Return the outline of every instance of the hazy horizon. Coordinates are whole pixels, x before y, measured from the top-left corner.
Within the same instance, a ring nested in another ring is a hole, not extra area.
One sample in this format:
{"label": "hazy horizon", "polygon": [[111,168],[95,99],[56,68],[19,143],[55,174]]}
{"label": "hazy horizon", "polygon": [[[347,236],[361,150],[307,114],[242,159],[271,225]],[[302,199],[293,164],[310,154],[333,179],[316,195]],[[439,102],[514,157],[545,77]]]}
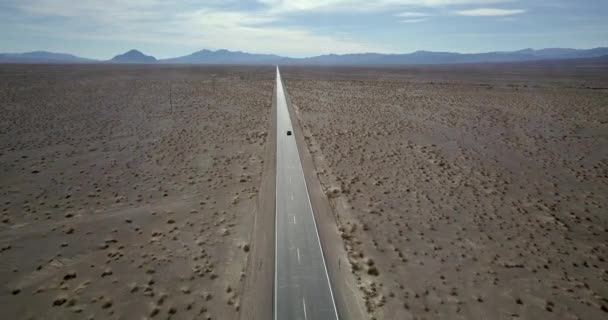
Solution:
{"label": "hazy horizon", "polygon": [[189,0],[175,2],[138,0],[125,2],[115,0],[82,2],[38,0],[24,1],[8,0],[0,4],[0,26],[4,30],[0,35],[0,52],[13,52],[44,51],[68,53],[87,58],[106,60],[131,49],[136,49],[160,59],[186,55],[202,49],[239,51],[270,54],[299,58],[332,53],[408,53],[420,50],[465,53],[520,50],[527,48],[570,48],[585,49],[608,46],[608,32],[604,20],[608,13],[608,4],[597,1],[542,0],[531,3],[515,0],[386,0],[371,2],[356,0],[339,0],[335,1],[307,0],[286,1],[278,0],[210,1],[202,5]]}
{"label": "hazy horizon", "polygon": [[[137,51],[147,56],[151,56],[158,59],[158,60],[171,59],[188,56],[194,53],[206,50],[217,52],[222,50],[226,50],[230,52],[241,52],[251,54],[274,55],[284,58],[297,59],[305,59],[325,55],[331,55],[335,53],[328,53],[324,54],[298,57],[281,55],[270,52],[251,52],[235,49],[233,50],[221,48],[216,50],[204,48],[191,52],[183,54],[179,56],[159,58],[152,53],[142,51],[136,48],[132,48],[122,52],[118,52],[112,56],[106,59],[101,59],[78,55],[71,52],[43,50],[43,49],[21,52],[0,52],[0,54],[23,54],[39,52],[41,53],[64,54],[73,55],[79,58],[83,58],[98,61],[108,61],[117,56],[125,54],[131,51]],[[504,51],[500,51],[496,50],[484,52],[466,52],[468,53],[452,51],[434,51],[421,49],[409,52],[382,53],[376,52],[354,52],[335,55],[363,54],[389,54],[387,55],[396,54],[394,55],[411,54],[417,52],[451,53],[458,54],[480,54],[498,52],[513,52],[530,49],[534,50],[553,49],[564,49],[587,50],[599,48],[607,48],[605,47],[581,48],[553,47],[555,48],[522,48],[514,50]]]}

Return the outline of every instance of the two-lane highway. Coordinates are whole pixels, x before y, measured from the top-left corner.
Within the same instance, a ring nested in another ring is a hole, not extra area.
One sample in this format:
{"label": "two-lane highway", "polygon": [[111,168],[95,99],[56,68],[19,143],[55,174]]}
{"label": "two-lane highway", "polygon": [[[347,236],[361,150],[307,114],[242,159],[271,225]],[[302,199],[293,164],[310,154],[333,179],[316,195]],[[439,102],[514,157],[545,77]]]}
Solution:
{"label": "two-lane highway", "polygon": [[[277,143],[276,186],[275,255],[274,320],[338,319],[338,315],[313,212],[294,134],[278,66],[276,72],[277,107]],[[288,136],[287,131],[293,132]]]}

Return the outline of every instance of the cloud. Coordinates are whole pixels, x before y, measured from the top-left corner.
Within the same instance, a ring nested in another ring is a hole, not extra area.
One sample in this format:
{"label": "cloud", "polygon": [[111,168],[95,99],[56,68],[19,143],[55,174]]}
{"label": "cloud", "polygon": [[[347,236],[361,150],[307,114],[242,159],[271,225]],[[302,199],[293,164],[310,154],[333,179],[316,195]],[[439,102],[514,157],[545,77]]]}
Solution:
{"label": "cloud", "polygon": [[426,17],[430,15],[429,13],[419,12],[414,12],[408,11],[410,12],[403,12],[395,14],[396,17],[411,18],[422,17]]}
{"label": "cloud", "polygon": [[454,12],[458,15],[467,16],[507,16],[525,13],[527,10],[519,9],[509,9],[487,8],[476,8],[478,9],[460,10]]}
{"label": "cloud", "polygon": [[515,1],[513,0],[377,0],[373,1],[365,0],[257,0],[266,6],[271,12],[278,13],[288,13],[312,11],[335,12],[359,12],[382,11],[388,11],[397,8],[429,8],[444,7],[458,5],[488,5]]}
{"label": "cloud", "polygon": [[[344,34],[319,34],[302,27],[280,26],[281,16],[268,10],[247,10],[225,5],[219,1],[206,2],[203,6],[191,0],[170,3],[162,0],[115,0],[93,1],[51,0],[8,0],[8,6],[20,12],[25,16],[24,20],[31,28],[40,30],[41,35],[72,39],[118,41],[126,43],[129,47],[140,43],[187,46],[196,50],[205,48],[239,50],[261,53],[276,53],[295,56],[313,55],[327,53],[338,53],[378,51],[387,51],[386,49],[371,43],[355,40]],[[60,17],[60,23],[47,23],[49,18]]]}
{"label": "cloud", "polygon": [[[261,53],[275,53],[294,56],[304,56],[329,53],[372,52],[394,52],[399,45],[391,42],[382,43],[368,34],[348,33],[345,28],[332,28],[321,30],[304,20],[320,12],[332,14],[351,13],[366,18],[390,17],[404,24],[421,23],[438,14],[453,13],[478,16],[514,14],[524,10],[479,9],[451,11],[456,9],[472,7],[486,7],[518,0],[288,0],[250,0],[246,1],[228,0],[177,0],[173,1],[157,0],[2,0],[0,10],[17,13],[10,23],[14,26],[20,25],[21,30],[36,30],[36,35],[52,39],[91,40],[107,41],[115,46],[140,46],[145,47],[149,44],[166,48],[174,47],[180,50],[219,49],[242,50]],[[293,15],[301,15],[298,20],[291,20]],[[297,26],[289,21],[299,21]]]}
{"label": "cloud", "polygon": [[207,9],[191,13],[181,14],[176,21],[173,30],[190,30],[183,37],[186,42],[188,38],[195,45],[205,43],[206,47],[236,49],[254,52],[279,52],[286,54],[300,56],[327,53],[340,53],[381,50],[381,49],[372,45],[351,40],[346,36],[319,35],[304,29],[271,25],[267,23],[276,21],[277,17],[263,13],[256,14],[241,12],[229,12]]}
{"label": "cloud", "polygon": [[398,21],[401,23],[418,23],[426,21],[428,19],[421,18],[419,19],[405,19]]}

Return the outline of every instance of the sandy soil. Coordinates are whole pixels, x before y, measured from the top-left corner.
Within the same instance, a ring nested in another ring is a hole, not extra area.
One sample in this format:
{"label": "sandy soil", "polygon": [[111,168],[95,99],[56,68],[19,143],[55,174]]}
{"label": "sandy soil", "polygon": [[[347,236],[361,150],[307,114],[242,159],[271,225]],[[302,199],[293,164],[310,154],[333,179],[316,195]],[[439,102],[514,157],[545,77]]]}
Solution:
{"label": "sandy soil", "polygon": [[322,184],[333,208],[351,264],[370,316],[379,319],[598,319],[608,315],[608,147],[608,69],[604,66],[559,69],[529,65],[522,68],[508,66],[365,69],[282,68],[283,78],[299,117]]}
{"label": "sandy soil", "polygon": [[251,227],[263,163],[263,150],[269,125],[274,73],[274,68],[220,68],[101,66],[4,66],[0,67],[0,283],[0,319],[106,319],[177,318],[228,319],[236,317],[239,309],[248,252]]}

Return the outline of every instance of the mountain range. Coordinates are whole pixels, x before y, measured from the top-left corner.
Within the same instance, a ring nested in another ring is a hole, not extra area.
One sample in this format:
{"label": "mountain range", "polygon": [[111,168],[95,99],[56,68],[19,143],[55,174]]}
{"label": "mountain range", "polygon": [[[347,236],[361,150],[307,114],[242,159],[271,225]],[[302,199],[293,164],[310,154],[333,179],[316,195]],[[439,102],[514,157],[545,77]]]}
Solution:
{"label": "mountain range", "polygon": [[159,60],[134,49],[108,60],[97,60],[78,57],[70,54],[41,51],[22,53],[8,53],[0,54],[0,63],[119,63],[168,64],[236,64],[259,65],[265,64],[302,65],[367,65],[378,66],[428,64],[488,63],[503,62],[514,62],[548,60],[577,59],[608,57],[608,46],[589,49],[549,48],[536,50],[532,49],[526,49],[515,51],[508,51],[481,53],[465,53],[418,51],[412,53],[400,54],[362,53],[336,55],[332,54],[303,58],[293,58],[270,54],[257,54],[238,51],[221,50],[213,51],[204,49],[185,56]]}
{"label": "mountain range", "polygon": [[96,60],[78,57],[74,55],[62,53],[56,53],[44,51],[33,51],[35,52],[17,53],[0,53],[0,63],[87,63],[96,62]]}

